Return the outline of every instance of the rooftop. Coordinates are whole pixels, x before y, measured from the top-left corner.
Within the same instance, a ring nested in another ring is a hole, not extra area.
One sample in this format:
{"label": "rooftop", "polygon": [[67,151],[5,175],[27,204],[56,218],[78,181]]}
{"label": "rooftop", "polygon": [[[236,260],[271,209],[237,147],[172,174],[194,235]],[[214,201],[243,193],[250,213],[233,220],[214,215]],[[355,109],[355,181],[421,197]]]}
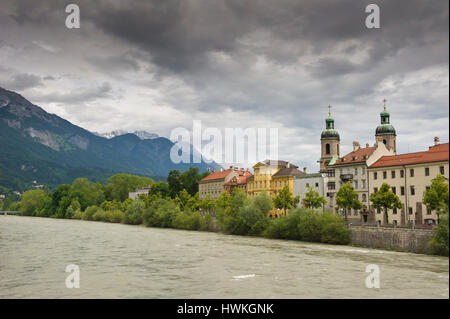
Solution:
{"label": "rooftop", "polygon": [[426,151],[396,155],[386,156],[381,157],[381,158],[369,167],[370,168],[386,167],[416,164],[436,162],[445,161],[449,161],[449,143],[443,143],[431,147]]}
{"label": "rooftop", "polygon": [[290,167],[286,167],[281,169],[276,173],[272,176],[274,177],[291,176],[301,175],[305,173],[297,169],[297,166],[291,164]]}
{"label": "rooftop", "polygon": [[350,153],[336,160],[334,164],[332,165],[340,165],[352,163],[361,163],[365,162],[370,155],[376,150],[376,146],[371,146],[373,147],[364,147]]}

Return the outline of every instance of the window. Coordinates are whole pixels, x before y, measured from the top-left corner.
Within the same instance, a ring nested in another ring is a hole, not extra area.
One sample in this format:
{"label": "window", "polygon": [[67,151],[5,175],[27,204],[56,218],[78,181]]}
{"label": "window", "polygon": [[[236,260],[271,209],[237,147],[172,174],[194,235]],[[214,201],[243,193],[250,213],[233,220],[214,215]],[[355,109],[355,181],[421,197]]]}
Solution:
{"label": "window", "polygon": [[358,189],[358,181],[354,181],[354,188],[357,189]]}
{"label": "window", "polygon": [[367,200],[367,195],[366,194],[362,194],[362,202],[366,202]]}
{"label": "window", "polygon": [[306,187],[309,188],[310,184],[309,186],[309,183],[306,183]]}
{"label": "window", "polygon": [[426,210],[427,208],[427,215],[431,215],[432,213],[432,212],[431,208],[427,206]]}
{"label": "window", "polygon": [[396,215],[397,215],[397,208],[393,208],[393,214]]}
{"label": "window", "polygon": [[377,178],[377,172],[374,172],[373,174],[375,181]]}
{"label": "window", "polygon": [[362,180],[362,188],[365,189],[366,187],[366,180]]}
{"label": "window", "polygon": [[409,214],[410,215],[414,214],[413,213],[413,208],[411,207],[408,208]]}
{"label": "window", "polygon": [[386,179],[387,177],[387,172],[385,171],[383,171],[383,179]]}
{"label": "window", "polygon": [[410,177],[414,177],[414,169],[410,169]]}
{"label": "window", "polygon": [[430,171],[428,167],[426,167],[425,170],[425,176],[429,176],[430,175]]}
{"label": "window", "polygon": [[330,154],[331,153],[330,148],[330,144],[327,143],[326,146],[326,154]]}
{"label": "window", "polygon": [[405,187],[401,186],[400,191],[401,189],[401,195],[404,196],[405,194]]}
{"label": "window", "polygon": [[381,209],[379,208],[377,208],[377,214],[381,214]]}
{"label": "window", "polygon": [[315,183],[315,187],[319,187],[319,183]]}
{"label": "window", "polygon": [[392,170],[391,173],[391,178],[395,179],[394,178],[396,177],[396,173],[395,170]]}
{"label": "window", "polygon": [[392,191],[395,195],[396,193],[396,187],[392,187]]}
{"label": "window", "polygon": [[355,170],[354,174],[357,175],[358,175],[358,168],[355,168]]}
{"label": "window", "polygon": [[445,174],[445,171],[444,166],[440,166],[440,174],[443,175]]}
{"label": "window", "polygon": [[333,169],[329,169],[327,172],[328,177],[334,177],[335,175],[335,170]]}
{"label": "window", "polygon": [[365,167],[362,167],[362,175],[365,175]]}
{"label": "window", "polygon": [[376,186],[374,189],[374,193],[375,193],[379,190],[378,189]]}
{"label": "window", "polygon": [[411,195],[415,195],[415,187],[414,186],[410,186]]}
{"label": "window", "polygon": [[329,190],[335,190],[335,182],[328,182],[327,186]]}
{"label": "window", "polygon": [[400,170],[400,177],[403,178],[404,178],[404,170]]}
{"label": "window", "polygon": [[427,191],[430,190],[430,186],[426,186],[426,189]]}

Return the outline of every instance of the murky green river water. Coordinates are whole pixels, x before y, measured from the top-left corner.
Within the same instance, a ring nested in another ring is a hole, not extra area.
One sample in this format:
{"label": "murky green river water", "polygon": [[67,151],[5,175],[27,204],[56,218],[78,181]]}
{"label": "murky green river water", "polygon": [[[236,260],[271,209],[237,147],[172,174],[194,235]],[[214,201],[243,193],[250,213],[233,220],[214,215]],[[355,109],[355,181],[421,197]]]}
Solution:
{"label": "murky green river water", "polygon": [[[12,216],[0,216],[0,298],[449,298],[449,258],[350,247],[224,235],[215,233],[195,232],[73,220],[65,220]],[[368,264],[377,264],[380,270],[380,289],[366,288],[365,281],[368,275],[365,271]],[[80,288],[67,289],[65,282],[69,274],[64,271],[68,264],[77,264],[80,270]]]}

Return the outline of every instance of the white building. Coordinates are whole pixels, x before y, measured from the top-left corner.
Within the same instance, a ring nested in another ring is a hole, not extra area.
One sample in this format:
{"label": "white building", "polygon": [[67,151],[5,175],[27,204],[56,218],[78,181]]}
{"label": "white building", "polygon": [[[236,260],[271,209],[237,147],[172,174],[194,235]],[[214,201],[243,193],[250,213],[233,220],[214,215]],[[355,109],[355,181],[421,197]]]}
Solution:
{"label": "white building", "polygon": [[[310,174],[305,174],[294,176],[293,196],[300,196],[300,205],[302,205],[303,200],[305,197],[305,193],[308,192],[309,187],[313,187],[314,190],[318,192],[320,196],[326,198],[326,187],[328,180],[327,174],[321,173],[312,173]],[[324,208],[328,208],[327,204]]]}

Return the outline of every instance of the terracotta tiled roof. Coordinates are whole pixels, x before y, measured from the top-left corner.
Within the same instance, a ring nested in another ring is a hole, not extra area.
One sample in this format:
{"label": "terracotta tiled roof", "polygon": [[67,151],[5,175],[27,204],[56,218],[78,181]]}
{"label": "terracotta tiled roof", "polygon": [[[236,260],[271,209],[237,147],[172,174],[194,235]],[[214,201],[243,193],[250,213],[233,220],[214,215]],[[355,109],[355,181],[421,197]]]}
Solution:
{"label": "terracotta tiled roof", "polygon": [[235,180],[234,176],[231,180],[224,184],[225,185],[227,186],[238,185],[246,184],[247,182],[247,178],[251,176],[252,176],[250,172],[250,175],[245,175],[238,176],[237,180]]}
{"label": "terracotta tiled roof", "polygon": [[348,164],[361,162],[365,162],[370,155],[376,150],[375,146],[371,147],[360,148],[356,151],[349,153],[341,158],[337,159],[334,165]]}
{"label": "terracotta tiled roof", "polygon": [[449,161],[449,143],[445,143],[430,147],[430,149],[426,151],[420,152],[402,154],[398,155],[386,156],[381,157],[381,158],[369,167],[370,168],[385,167],[406,165],[435,162],[444,161]]}
{"label": "terracotta tiled roof", "polygon": [[[209,175],[202,179],[200,182],[205,182],[210,181],[223,179],[234,170],[230,169],[227,169],[227,170],[213,172]],[[243,172],[239,171],[235,171],[239,174],[240,174]]]}

